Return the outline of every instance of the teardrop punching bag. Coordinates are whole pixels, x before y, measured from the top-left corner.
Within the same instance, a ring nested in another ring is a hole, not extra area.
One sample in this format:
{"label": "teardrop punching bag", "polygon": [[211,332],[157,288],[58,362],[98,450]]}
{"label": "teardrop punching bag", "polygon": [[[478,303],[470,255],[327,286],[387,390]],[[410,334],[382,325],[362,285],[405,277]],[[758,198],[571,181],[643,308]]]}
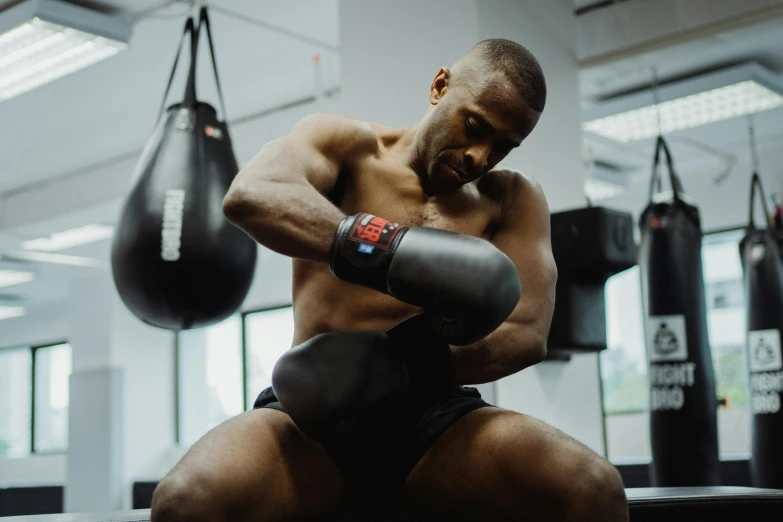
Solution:
{"label": "teardrop punching bag", "polygon": [[[781,336],[783,328],[783,236],[780,231],[770,228],[763,189],[759,176],[755,173],[752,178],[750,200],[750,217],[745,236],[739,245],[745,280],[749,379],[751,395],[752,425],[752,447],[751,470],[754,487],[783,489],[783,411],[781,407],[781,393],[783,389],[783,358],[781,354]],[[753,219],[754,201],[758,190],[764,210],[767,226],[760,229],[756,227]]]}
{"label": "teardrop punching bag", "polygon": [[[717,396],[708,336],[701,250],[702,236],[698,209],[683,193],[681,184],[674,171],[672,159],[666,142],[660,136],[657,141],[650,190],[650,202],[640,217],[641,239],[639,264],[641,269],[643,291],[646,301],[646,339],[650,380],[650,427],[653,462],[651,468],[652,485],[661,487],[717,485],[719,481],[717,429]],[[673,193],[661,193],[658,172],[661,149],[665,152]]]}
{"label": "teardrop punching bag", "polygon": [[[222,110],[226,114],[219,82],[207,11],[202,7],[197,27],[192,18],[187,21],[171,73],[157,124],[141,155],[133,176],[133,185],[122,210],[112,247],[111,259],[115,285],[125,305],[141,320],[154,326],[174,330],[202,327],[221,321],[239,309],[251,285],[257,255],[255,242],[226,219],[222,212],[222,201],[239,169],[233,151],[227,125],[219,120],[213,107],[196,99],[196,59],[200,30],[205,26]],[[184,100],[164,110],[185,39],[189,34],[191,61]]]}

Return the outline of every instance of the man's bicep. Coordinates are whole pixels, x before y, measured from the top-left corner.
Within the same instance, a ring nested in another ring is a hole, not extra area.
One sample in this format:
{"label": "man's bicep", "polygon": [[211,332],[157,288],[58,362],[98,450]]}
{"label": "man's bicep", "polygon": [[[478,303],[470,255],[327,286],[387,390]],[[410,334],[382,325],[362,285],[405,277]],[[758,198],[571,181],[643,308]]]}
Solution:
{"label": "man's bicep", "polygon": [[510,202],[502,222],[493,237],[492,242],[512,260],[518,271],[522,285],[520,301],[509,319],[527,326],[536,328],[544,337],[548,332],[554,306],[554,299],[557,270],[551,248],[550,217],[546,199],[538,183],[526,176],[521,175],[511,192]]}
{"label": "man's bicep", "polygon": [[352,165],[359,157],[377,151],[377,138],[373,129],[366,123],[336,114],[324,114],[320,113],[306,117],[296,125],[291,134],[292,149],[301,153],[299,157],[308,180],[321,194],[326,194],[333,189],[342,170]]}
{"label": "man's bicep", "polygon": [[373,130],[367,124],[335,114],[313,114],[298,122],[289,135],[266,144],[248,166],[256,165],[256,169],[242,169],[258,172],[261,178],[266,181],[286,183],[309,183],[322,194],[327,195],[333,189],[343,168],[348,165],[359,155],[369,153],[377,143]]}

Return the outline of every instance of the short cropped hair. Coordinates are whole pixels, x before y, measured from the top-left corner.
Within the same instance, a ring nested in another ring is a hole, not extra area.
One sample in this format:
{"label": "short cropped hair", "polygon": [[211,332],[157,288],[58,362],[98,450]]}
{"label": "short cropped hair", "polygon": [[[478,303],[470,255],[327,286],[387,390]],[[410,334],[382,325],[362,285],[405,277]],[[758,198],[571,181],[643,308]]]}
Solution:
{"label": "short cropped hair", "polygon": [[538,112],[542,112],[544,108],[546,99],[546,84],[543,72],[538,62],[531,52],[522,45],[507,39],[496,38],[484,40],[475,45],[460,61],[467,59],[477,59],[484,70],[488,69],[503,73],[510,80],[529,107]]}

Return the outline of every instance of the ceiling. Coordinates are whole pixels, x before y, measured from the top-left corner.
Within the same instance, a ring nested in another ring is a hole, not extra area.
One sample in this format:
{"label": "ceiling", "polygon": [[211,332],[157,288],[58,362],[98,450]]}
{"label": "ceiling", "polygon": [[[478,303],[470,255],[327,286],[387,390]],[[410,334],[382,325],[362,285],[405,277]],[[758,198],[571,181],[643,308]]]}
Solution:
{"label": "ceiling", "polygon": [[[191,8],[186,3],[167,0],[75,0],[71,1],[135,20],[131,48],[115,57],[0,105],[0,121],[11,123],[0,127],[0,195],[13,193],[71,175],[93,165],[110,162],[141,150],[154,124],[184,18]],[[213,11],[212,18],[218,64],[228,106],[228,120],[235,120],[312,92],[314,83],[313,54],[323,55],[324,84],[339,84],[338,0],[218,0],[221,7],[325,44],[320,46]],[[783,24],[776,20],[717,34],[580,71],[580,84],[583,108],[615,93],[649,85],[651,65],[656,67],[661,81],[749,60],[757,61],[777,72],[783,71]],[[735,156],[747,153],[746,122],[738,119],[675,134],[670,141],[682,174],[709,166],[718,169]],[[584,144],[593,156],[621,166],[632,176],[649,175],[652,141],[624,145],[587,135]],[[45,284],[19,285],[18,290],[29,304],[48,301],[66,295],[69,276],[81,274],[85,269],[42,265],[40,275]],[[783,110],[766,112],[756,119],[760,143],[783,143]],[[66,253],[108,259],[108,242],[78,248]],[[30,235],[30,231],[12,230],[0,235],[0,250]],[[199,92],[206,100],[215,100],[213,81],[205,74],[199,80]],[[600,2],[596,0],[572,0],[575,9]],[[171,99],[182,91],[182,79],[180,74]],[[84,215],[114,215],[104,209]],[[201,61],[200,71],[208,72],[209,63]],[[0,0],[0,9],[16,2]]]}
{"label": "ceiling", "polygon": [[[0,141],[0,195],[11,195],[18,191],[60,180],[98,164],[112,164],[118,158],[138,154],[154,125],[185,17],[192,9],[185,3],[166,0],[116,0],[71,1],[135,21],[130,48],[117,56],[8,101],[0,104]],[[259,20],[283,30],[276,32],[214,10],[211,17],[216,53],[230,122],[314,92],[314,54],[321,55],[322,83],[327,86],[336,85],[339,78],[339,37],[337,28],[338,0],[219,0],[218,6],[251,20]],[[66,298],[70,280],[95,269],[35,263],[36,282],[0,290],[0,297],[17,296],[29,307]],[[16,248],[21,240],[89,222],[109,222],[117,215],[116,201],[65,217],[57,223],[39,224],[21,229],[7,230],[0,234],[0,253]],[[199,62],[199,97],[215,103],[217,98],[206,55],[202,51]],[[61,252],[72,255],[109,260],[109,241],[105,241]],[[169,101],[181,96],[185,76],[179,73]],[[0,10],[18,2],[0,0]],[[283,32],[306,36],[309,41],[303,41]],[[0,269],[8,267],[0,260]]]}
{"label": "ceiling", "polygon": [[[717,32],[709,36],[683,42],[593,67],[583,68],[580,72],[580,89],[583,110],[618,93],[649,89],[653,79],[653,66],[660,84],[749,61],[757,62],[777,74],[783,84],[783,24],[779,17],[751,25]],[[671,134],[668,138],[682,174],[707,170],[719,172],[738,157],[748,155],[748,122],[745,117],[730,120]],[[597,157],[626,169],[629,175],[648,176],[654,143],[652,139],[626,144],[619,143],[586,133],[585,146]],[[753,119],[759,145],[783,144],[783,108],[758,114]]]}
{"label": "ceiling", "polygon": [[[145,17],[136,22],[130,48],[117,56],[8,101],[0,104],[0,121],[15,123],[0,127],[0,193],[5,193],[139,150],[143,145],[155,121],[185,15],[190,8],[185,4],[147,0],[111,0],[99,2],[102,6],[129,18],[145,11]],[[314,74],[312,56],[321,53],[325,84],[337,83],[338,57],[336,52],[261,28],[214,11],[211,16],[218,63],[230,121],[313,91]],[[337,0],[299,0],[295,2],[268,0],[221,0],[219,6],[328,44],[331,48],[338,46]],[[216,100],[206,53],[200,53],[200,96],[208,100]],[[182,92],[181,73],[171,96],[172,101]],[[150,7],[169,6],[149,13]]]}

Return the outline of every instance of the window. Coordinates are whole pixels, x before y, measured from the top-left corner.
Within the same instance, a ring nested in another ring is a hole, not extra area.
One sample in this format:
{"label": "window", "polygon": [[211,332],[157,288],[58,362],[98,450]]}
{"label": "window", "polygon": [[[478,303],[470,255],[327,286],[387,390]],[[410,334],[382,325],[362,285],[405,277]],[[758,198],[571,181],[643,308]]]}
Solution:
{"label": "window", "polygon": [[649,388],[647,370],[647,361],[643,322],[643,306],[639,267],[634,267],[609,279],[606,286],[607,349],[600,354],[600,362],[608,457],[613,462],[647,460],[651,458],[648,414]]}
{"label": "window", "polygon": [[[644,337],[640,271],[636,267],[611,278],[606,287],[607,349],[601,353],[600,360],[608,455],[613,462],[645,461],[651,458],[649,434],[647,358]],[[728,403],[718,411],[719,444],[721,457],[746,456],[750,450],[750,420],[748,406],[748,384],[745,349],[745,329],[744,286],[738,245],[745,231],[737,230],[705,235],[702,250],[708,327],[718,396]]]}
{"label": "window", "polygon": [[247,313],[244,318],[247,370],[247,409],[251,408],[258,394],[265,388],[271,385],[271,376],[272,370],[279,357],[291,347],[294,334],[294,320],[292,307],[276,309]]}
{"label": "window", "polygon": [[243,411],[242,369],[242,338],[240,317],[236,315],[210,327],[185,331],[178,334],[178,365],[179,439],[182,443],[190,445],[211,429],[229,418],[239,414]]}
{"label": "window", "polygon": [[743,229],[704,236],[702,251],[708,324],[718,398],[726,399],[727,405],[718,410],[719,445],[721,457],[748,456],[751,447],[748,373],[746,357],[746,317],[743,275],[738,245],[744,234]]}
{"label": "window", "polygon": [[52,345],[14,348],[0,350],[0,458],[19,458],[35,453],[67,452],[68,436],[69,379],[71,372],[71,347],[66,342]]}
{"label": "window", "polygon": [[34,380],[35,399],[34,408],[34,451],[39,452],[63,452],[67,450],[68,442],[69,379],[71,372],[72,357],[70,345],[66,343],[34,348],[34,367],[35,371]]}
{"label": "window", "polygon": [[251,408],[259,392],[271,385],[271,372],[278,358],[291,347],[294,330],[293,310],[291,306],[281,308],[248,312],[241,316],[235,315],[218,324],[205,328],[180,332],[177,337],[178,371],[178,413],[177,417],[178,441],[185,445],[191,445],[209,430],[231,417]]}
{"label": "window", "polygon": [[29,348],[17,348],[0,350],[0,457],[8,458],[23,457],[30,453],[31,449],[32,409],[32,382],[31,378],[32,360],[32,354]]}

